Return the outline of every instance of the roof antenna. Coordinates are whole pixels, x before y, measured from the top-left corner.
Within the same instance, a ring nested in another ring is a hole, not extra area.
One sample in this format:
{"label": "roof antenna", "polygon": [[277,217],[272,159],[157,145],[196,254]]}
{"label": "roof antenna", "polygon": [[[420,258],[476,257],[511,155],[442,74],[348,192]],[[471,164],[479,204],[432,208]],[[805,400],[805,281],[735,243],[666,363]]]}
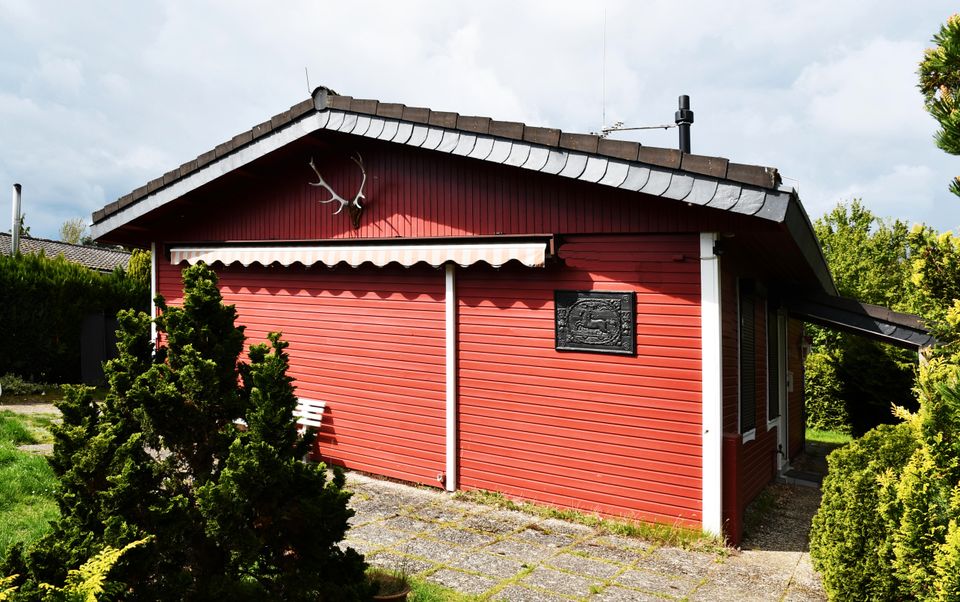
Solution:
{"label": "roof antenna", "polygon": [[604,5],[603,31],[602,48],[602,109],[601,128],[605,127],[606,122],[605,113],[605,80],[606,58],[606,42],[607,14],[606,5]]}
{"label": "roof antenna", "polygon": [[304,68],[306,81],[307,91],[308,95],[312,94],[312,90],[310,84],[308,70],[306,66]]}

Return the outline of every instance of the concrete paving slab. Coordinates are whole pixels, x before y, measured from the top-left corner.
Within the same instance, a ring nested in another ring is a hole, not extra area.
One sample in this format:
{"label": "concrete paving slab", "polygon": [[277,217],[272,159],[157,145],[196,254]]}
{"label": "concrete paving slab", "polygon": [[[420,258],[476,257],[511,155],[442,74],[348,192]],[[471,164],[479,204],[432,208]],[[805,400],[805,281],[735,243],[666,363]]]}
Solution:
{"label": "concrete paving slab", "polygon": [[552,593],[545,592],[528,588],[518,585],[511,585],[493,596],[492,599],[497,601],[518,602],[569,602],[572,598]]}
{"label": "concrete paving slab", "polygon": [[502,580],[511,578],[530,565],[523,561],[494,554],[490,554],[483,552],[475,552],[454,560],[449,563],[451,567],[463,570],[481,573]]}
{"label": "concrete paving slab", "polygon": [[439,565],[429,561],[415,558],[397,553],[391,550],[385,550],[369,555],[366,559],[369,564],[388,570],[404,573],[410,575],[414,575],[438,569]]}
{"label": "concrete paving slab", "polygon": [[592,542],[600,540],[597,538],[592,541],[576,543],[570,548],[570,552],[584,554],[589,557],[597,558],[627,566],[633,565],[640,561],[647,553],[647,550],[613,547]]}
{"label": "concrete paving slab", "polygon": [[402,547],[395,548],[404,554],[414,555],[431,561],[440,564],[445,564],[465,555],[468,552],[461,546],[423,537],[418,537],[402,543]]}
{"label": "concrete paving slab", "polygon": [[589,602],[663,602],[678,599],[667,596],[623,588],[616,586],[611,586],[604,589],[588,598]]}
{"label": "concrete paving slab", "polygon": [[431,537],[451,543],[455,543],[469,549],[477,548],[491,544],[497,539],[494,536],[452,527],[438,528],[431,532]]}
{"label": "concrete paving slab", "polygon": [[534,563],[539,562],[557,553],[556,549],[511,539],[503,539],[492,544],[484,550],[488,552],[518,559],[530,563]]}
{"label": "concrete paving slab", "polygon": [[386,519],[376,524],[382,528],[406,532],[417,533],[424,533],[432,531],[438,528],[436,524],[428,521],[424,521],[419,519],[404,515],[400,515]]}
{"label": "concrete paving slab", "polygon": [[491,512],[493,513],[466,515],[463,526],[479,532],[494,534],[498,535],[512,533],[523,529],[534,522],[529,516],[518,513]]}
{"label": "concrete paving slab", "polygon": [[362,540],[367,543],[378,547],[389,546],[412,538],[414,534],[397,530],[383,528],[382,523],[369,523],[362,526],[350,529],[348,533],[348,541]]}
{"label": "concrete paving slab", "polygon": [[623,570],[622,566],[595,559],[584,557],[576,554],[562,553],[550,558],[546,563],[548,566],[592,578],[596,578],[601,580],[605,580],[619,573]]}
{"label": "concrete paving slab", "polygon": [[426,577],[430,581],[466,594],[479,595],[491,589],[499,581],[486,576],[467,573],[452,569],[444,568]]}
{"label": "concrete paving slab", "polygon": [[584,597],[592,593],[591,587],[600,588],[603,584],[603,580],[564,572],[544,567],[538,567],[520,581],[523,585],[530,586],[556,593],[579,597]]}
{"label": "concrete paving slab", "polygon": [[650,570],[640,569],[625,571],[615,579],[615,584],[625,587],[668,596],[683,597],[694,591],[701,582],[700,579],[687,576],[670,575]]}
{"label": "concrete paving slab", "polygon": [[546,547],[557,548],[562,548],[572,544],[576,540],[574,536],[561,533],[555,533],[545,529],[538,525],[534,525],[511,535],[511,538]]}

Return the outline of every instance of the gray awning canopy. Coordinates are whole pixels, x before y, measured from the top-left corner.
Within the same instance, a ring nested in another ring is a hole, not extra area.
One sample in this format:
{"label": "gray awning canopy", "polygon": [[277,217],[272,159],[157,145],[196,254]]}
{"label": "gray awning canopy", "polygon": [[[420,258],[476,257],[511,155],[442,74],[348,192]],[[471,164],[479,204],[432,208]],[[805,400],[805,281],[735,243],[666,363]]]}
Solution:
{"label": "gray awning canopy", "polygon": [[867,304],[848,298],[819,294],[790,293],[782,295],[782,302],[792,315],[822,326],[863,336],[901,347],[915,350],[936,344],[936,340],[917,315],[898,312],[879,306]]}

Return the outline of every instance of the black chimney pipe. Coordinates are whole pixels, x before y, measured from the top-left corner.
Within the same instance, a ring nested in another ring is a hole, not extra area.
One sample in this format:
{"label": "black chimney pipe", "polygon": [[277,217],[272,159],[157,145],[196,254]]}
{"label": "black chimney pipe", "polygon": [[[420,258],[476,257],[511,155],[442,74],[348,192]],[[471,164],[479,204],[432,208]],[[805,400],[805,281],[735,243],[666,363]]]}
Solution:
{"label": "black chimney pipe", "polygon": [[690,108],[689,95],[681,95],[679,98],[679,109],[675,114],[675,123],[677,124],[679,133],[679,148],[681,152],[687,153],[691,153],[690,131],[690,127],[694,120],[694,113]]}

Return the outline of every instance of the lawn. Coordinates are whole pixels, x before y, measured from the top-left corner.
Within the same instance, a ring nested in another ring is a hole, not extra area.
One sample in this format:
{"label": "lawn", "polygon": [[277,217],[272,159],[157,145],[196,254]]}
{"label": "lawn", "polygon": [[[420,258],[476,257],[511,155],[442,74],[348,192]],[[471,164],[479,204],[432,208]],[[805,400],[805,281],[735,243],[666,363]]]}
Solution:
{"label": "lawn", "polygon": [[33,542],[49,530],[49,522],[56,519],[59,512],[52,495],[58,482],[44,457],[16,450],[17,445],[50,441],[49,431],[45,431],[53,417],[44,415],[22,416],[3,410],[0,414],[0,554],[4,553],[11,544],[18,542]]}
{"label": "lawn", "polygon": [[835,447],[841,446],[851,442],[853,439],[852,435],[834,431],[829,431],[806,428],[806,438],[808,442],[819,443]]}

